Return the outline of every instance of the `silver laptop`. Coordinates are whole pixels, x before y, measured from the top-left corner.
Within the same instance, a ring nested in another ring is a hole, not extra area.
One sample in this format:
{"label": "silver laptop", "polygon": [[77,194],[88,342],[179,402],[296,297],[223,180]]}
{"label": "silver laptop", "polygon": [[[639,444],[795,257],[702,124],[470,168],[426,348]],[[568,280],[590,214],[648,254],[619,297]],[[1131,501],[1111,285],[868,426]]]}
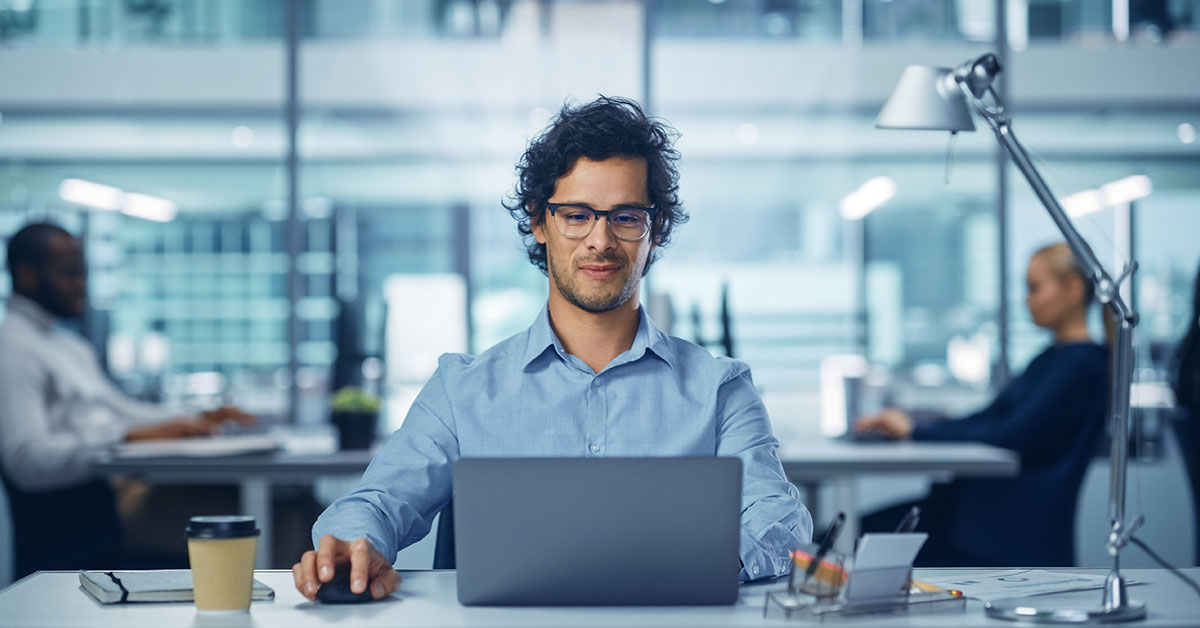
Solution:
{"label": "silver laptop", "polygon": [[739,458],[626,458],[580,459],[477,458],[456,460],[453,467],[453,496],[458,600],[465,605],[717,605],[737,602],[738,588],[742,464]]}

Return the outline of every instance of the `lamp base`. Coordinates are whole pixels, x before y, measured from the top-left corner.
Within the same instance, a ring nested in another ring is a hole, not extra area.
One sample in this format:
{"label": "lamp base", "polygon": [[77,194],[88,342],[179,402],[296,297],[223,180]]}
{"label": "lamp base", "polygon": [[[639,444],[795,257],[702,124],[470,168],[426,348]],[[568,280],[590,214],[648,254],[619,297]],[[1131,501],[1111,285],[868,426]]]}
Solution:
{"label": "lamp base", "polygon": [[1006,598],[985,603],[984,608],[988,617],[1034,623],[1071,624],[1110,623],[1140,620],[1146,618],[1146,608],[1144,603],[1129,600],[1123,605],[1109,609],[1098,607],[1082,607],[1079,600],[1030,597],[1028,598]]}

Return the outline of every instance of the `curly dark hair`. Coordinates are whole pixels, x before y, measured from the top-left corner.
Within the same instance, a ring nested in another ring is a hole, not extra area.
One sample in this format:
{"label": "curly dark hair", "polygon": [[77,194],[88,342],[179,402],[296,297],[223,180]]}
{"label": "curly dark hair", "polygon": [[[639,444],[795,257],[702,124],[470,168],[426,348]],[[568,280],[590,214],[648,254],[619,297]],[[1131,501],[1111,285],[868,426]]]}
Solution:
{"label": "curly dark hair", "polygon": [[[678,197],[678,152],[673,145],[679,133],[663,121],[647,116],[639,104],[631,99],[602,96],[581,106],[564,105],[547,129],[532,141],[517,165],[518,183],[504,206],[516,220],[531,262],[545,274],[547,270],[546,245],[538,243],[533,235],[533,227],[542,223],[546,204],[554,192],[557,180],[568,173],[580,157],[599,162],[614,157],[640,157],[646,161],[650,202],[657,209],[649,237],[658,248],[668,245],[674,227],[689,220]],[[644,273],[660,255],[657,247],[647,261]]]}

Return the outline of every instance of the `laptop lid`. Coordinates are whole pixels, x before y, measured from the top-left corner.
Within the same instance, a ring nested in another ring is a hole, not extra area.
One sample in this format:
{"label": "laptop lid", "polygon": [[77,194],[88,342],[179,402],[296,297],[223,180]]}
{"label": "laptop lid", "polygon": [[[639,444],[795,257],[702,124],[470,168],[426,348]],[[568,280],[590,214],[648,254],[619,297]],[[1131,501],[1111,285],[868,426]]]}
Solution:
{"label": "laptop lid", "polygon": [[455,461],[453,471],[458,599],[463,605],[711,605],[735,603],[738,597],[738,551],[741,502],[742,462],[737,458],[506,458],[500,459],[474,458]]}

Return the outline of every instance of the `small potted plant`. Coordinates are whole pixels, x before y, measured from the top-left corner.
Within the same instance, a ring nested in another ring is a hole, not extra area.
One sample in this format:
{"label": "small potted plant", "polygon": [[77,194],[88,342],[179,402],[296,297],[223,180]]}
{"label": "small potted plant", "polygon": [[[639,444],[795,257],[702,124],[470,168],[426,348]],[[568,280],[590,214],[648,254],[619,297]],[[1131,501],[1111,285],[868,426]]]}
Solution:
{"label": "small potted plant", "polygon": [[335,392],[332,402],[332,422],[338,430],[340,449],[368,449],[375,439],[378,426],[379,399],[356,387],[345,387]]}

